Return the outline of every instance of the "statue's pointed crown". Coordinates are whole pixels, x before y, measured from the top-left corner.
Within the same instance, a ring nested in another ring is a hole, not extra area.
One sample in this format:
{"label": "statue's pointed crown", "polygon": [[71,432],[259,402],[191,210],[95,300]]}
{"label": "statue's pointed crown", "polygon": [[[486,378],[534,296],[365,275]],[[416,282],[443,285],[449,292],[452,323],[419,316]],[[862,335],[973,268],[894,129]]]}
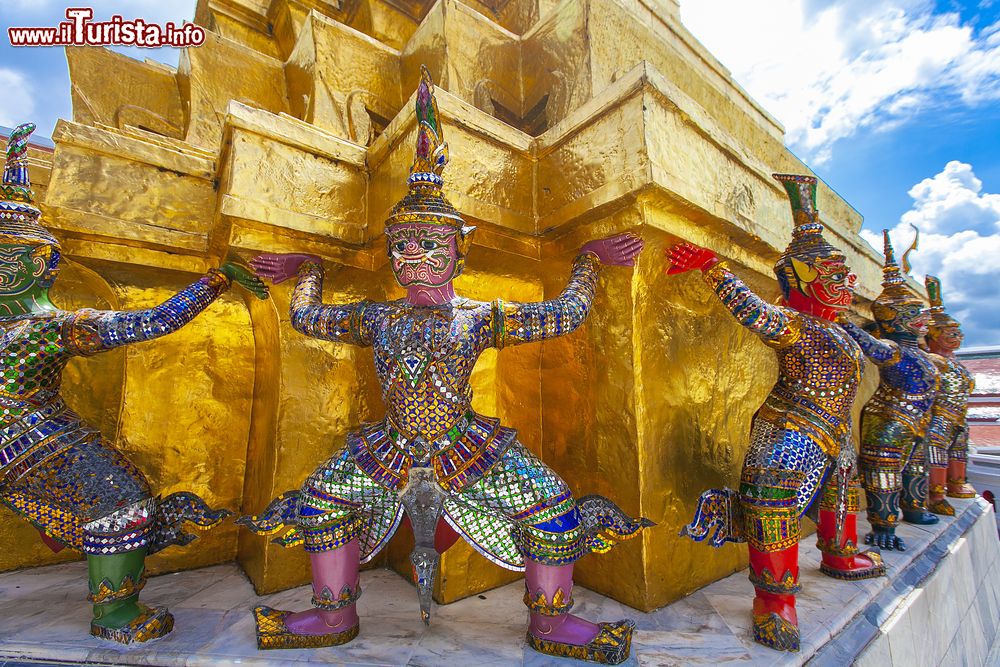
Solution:
{"label": "statue's pointed crown", "polygon": [[9,136],[6,152],[6,158],[0,190],[0,243],[22,243],[29,245],[50,244],[58,246],[58,242],[38,221],[41,212],[35,203],[29,175],[27,154],[29,138],[36,126],[32,123],[26,123],[16,127]]}
{"label": "statue's pointed crown", "polygon": [[941,282],[939,278],[931,275],[925,275],[925,286],[928,294],[930,306],[929,310],[931,315],[931,330],[940,329],[951,326],[959,326],[959,322],[947,313],[943,303]]}
{"label": "statue's pointed crown", "polygon": [[882,291],[875,301],[875,306],[885,306],[889,307],[923,303],[907,289],[905,278],[895,257],[888,230],[883,230],[883,249],[884,259],[883,270]]}
{"label": "statue's pointed crown", "polygon": [[434,84],[428,69],[422,65],[420,82],[416,94],[416,112],[417,134],[415,155],[408,180],[408,194],[393,207],[385,225],[406,223],[443,224],[461,229],[466,224],[458,212],[443,195],[442,189],[444,184],[442,173],[449,160],[448,146],[444,139],[443,129],[434,92]]}
{"label": "statue's pointed crown", "polygon": [[823,226],[820,222],[818,209],[816,203],[817,177],[808,175],[786,174],[775,173],[771,176],[782,184],[786,191],[793,215],[792,239],[780,258],[776,267],[787,264],[791,257],[811,264],[815,259],[835,256],[843,256],[842,252],[828,243],[823,236]]}

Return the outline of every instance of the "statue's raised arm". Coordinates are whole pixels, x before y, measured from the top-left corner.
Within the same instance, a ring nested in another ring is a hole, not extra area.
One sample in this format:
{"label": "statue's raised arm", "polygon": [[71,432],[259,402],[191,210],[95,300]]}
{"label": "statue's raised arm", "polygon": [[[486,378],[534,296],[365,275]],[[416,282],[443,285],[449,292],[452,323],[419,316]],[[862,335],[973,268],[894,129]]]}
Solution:
{"label": "statue's raised arm", "polygon": [[720,260],[713,251],[688,243],[680,243],[667,250],[670,267],[667,274],[675,274],[697,269],[702,271],[705,279],[730,313],[741,325],[758,335],[773,346],[781,346],[793,342],[799,327],[799,319],[793,312],[769,303],[757,295]]}
{"label": "statue's raised arm", "polygon": [[900,347],[893,341],[880,339],[873,336],[867,331],[843,317],[840,321],[841,326],[858,344],[866,356],[874,363],[879,366],[893,365],[900,360]]}
{"label": "statue's raised arm", "polygon": [[234,280],[241,284],[258,298],[267,299],[267,288],[251,271],[235,263],[225,263],[218,269],[210,269],[206,275],[155,307],[141,310],[113,311],[85,309],[74,312],[61,327],[66,351],[73,355],[89,355],[109,350],[124,345],[151,340],[175,332],[190,322],[228,289]]}
{"label": "statue's raised arm", "polygon": [[293,253],[285,254],[264,253],[251,260],[251,265],[263,277],[277,284],[296,276],[298,279],[290,301],[290,317],[293,328],[304,335],[319,339],[364,346],[371,346],[370,332],[368,326],[362,326],[365,309],[371,302],[363,301],[345,304],[322,304],[324,273],[321,259],[314,255]]}
{"label": "statue's raised arm", "polygon": [[636,258],[643,248],[643,241],[633,234],[625,233],[590,242],[584,245],[575,259],[569,281],[558,297],[540,302],[528,303],[494,302],[493,315],[494,346],[498,348],[553,338],[570,333],[579,327],[586,319],[591,309],[601,265],[624,266],[633,266]]}

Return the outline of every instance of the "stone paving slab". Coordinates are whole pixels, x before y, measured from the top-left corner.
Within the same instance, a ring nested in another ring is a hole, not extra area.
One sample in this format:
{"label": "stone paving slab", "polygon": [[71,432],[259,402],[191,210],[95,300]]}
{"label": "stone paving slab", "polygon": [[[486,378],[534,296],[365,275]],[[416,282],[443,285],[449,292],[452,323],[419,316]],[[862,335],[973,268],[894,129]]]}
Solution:
{"label": "stone paving slab", "polygon": [[[258,603],[288,609],[306,608],[311,594],[306,586],[266,596],[256,596],[248,579],[234,563],[150,578],[142,597],[147,604],[167,605],[176,617],[176,630],[166,638],[134,647],[122,647],[89,637],[89,606],[85,601],[86,564],[79,562],[0,574],[0,667],[22,667],[24,662],[115,664],[198,667],[223,664],[300,666],[309,661],[343,666],[434,667],[442,665],[556,667],[575,667],[584,663],[540,655],[524,646],[526,612],[521,602],[523,587],[520,581],[434,610],[429,628],[420,621],[415,589],[405,580],[387,569],[362,572],[364,594],[359,603],[362,625],[360,637],[344,647],[308,650],[257,651],[250,608]],[[907,552],[885,554],[889,578],[847,583],[824,577],[817,569],[819,558],[812,537],[803,540],[798,608],[802,634],[802,652],[795,654],[780,654],[753,643],[749,631],[752,588],[743,572],[731,575],[655,612],[642,613],[581,587],[575,593],[577,614],[592,620],[635,619],[638,626],[630,666],[714,665],[840,665],[848,664],[879,636],[884,624],[922,622],[904,613],[893,619],[902,601],[910,598],[969,529],[991,511],[982,500],[954,501],[959,515],[928,527],[904,525],[898,530],[909,546]],[[967,569],[1000,568],[1000,541],[991,552],[963,556]],[[975,592],[957,580],[941,583],[955,588],[957,604],[974,605]],[[983,596],[983,611],[992,613],[998,600]],[[862,519],[858,525],[863,534],[868,528]]]}

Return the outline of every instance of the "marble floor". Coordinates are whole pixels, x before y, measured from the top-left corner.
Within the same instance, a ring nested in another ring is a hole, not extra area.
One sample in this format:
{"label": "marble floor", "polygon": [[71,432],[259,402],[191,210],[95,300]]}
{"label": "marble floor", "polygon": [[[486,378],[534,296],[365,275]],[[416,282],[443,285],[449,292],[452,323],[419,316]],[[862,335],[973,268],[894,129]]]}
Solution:
{"label": "marble floor", "polygon": [[[176,631],[164,639],[131,648],[115,646],[88,636],[89,608],[84,600],[85,564],[73,563],[0,574],[0,666],[20,661],[173,666],[229,665],[300,665],[306,661],[340,665],[436,667],[444,665],[487,667],[522,665],[531,667],[580,665],[575,661],[545,657],[524,647],[526,613],[521,602],[523,587],[519,582],[436,609],[429,628],[421,622],[413,586],[391,571],[378,570],[362,573],[364,594],[359,604],[362,621],[361,636],[346,646],[322,650],[257,651],[250,608],[259,602],[278,608],[304,608],[310,596],[306,586],[259,598],[242,572],[234,563],[150,578],[142,598],[149,604],[166,604],[176,617]],[[837,664],[838,656],[857,655],[870,638],[851,631],[852,623],[894,588],[893,578],[911,571],[920,557],[931,564],[924,567],[929,574],[938,560],[933,545],[962,534],[960,521],[970,524],[987,512],[982,501],[958,501],[959,516],[930,527],[904,525],[898,530],[911,547],[905,553],[886,556],[890,578],[857,582],[839,582],[818,573],[819,555],[810,537],[804,540],[801,561],[802,592],[798,602],[803,647],[799,654],[779,654],[754,644],[749,636],[751,587],[744,573],[735,574],[648,615],[580,587],[575,612],[589,619],[634,618],[639,626],[629,664],[656,667],[672,665],[772,665]]]}

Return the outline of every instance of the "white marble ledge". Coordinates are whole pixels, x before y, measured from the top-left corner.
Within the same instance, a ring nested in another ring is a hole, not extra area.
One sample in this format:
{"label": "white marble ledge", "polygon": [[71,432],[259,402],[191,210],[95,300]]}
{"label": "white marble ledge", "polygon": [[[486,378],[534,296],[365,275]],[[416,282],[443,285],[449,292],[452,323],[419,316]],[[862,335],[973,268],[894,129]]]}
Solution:
{"label": "white marble ledge", "polygon": [[[121,647],[89,637],[85,563],[74,563],[0,574],[0,667],[16,661],[206,667],[225,664],[298,666],[310,661],[347,666],[436,667],[442,665],[575,667],[584,663],[539,655],[524,645],[526,614],[521,602],[522,584],[516,583],[436,609],[429,628],[420,621],[415,590],[406,580],[384,569],[362,573],[364,595],[359,603],[362,625],[360,637],[344,647],[312,650],[257,651],[250,609],[256,604],[295,609],[307,607],[310,594],[307,586],[259,598],[238,566],[229,564],[151,578],[141,597],[147,604],[168,606],[175,616],[177,629],[166,638],[134,647]],[[982,501],[956,501],[960,515],[931,527],[901,526],[899,532],[910,546],[906,552],[885,554],[890,578],[845,583],[825,577],[816,569],[814,538],[803,540],[802,592],[798,602],[803,651],[794,655],[774,652],[753,643],[749,633],[752,589],[743,572],[735,574],[648,615],[580,587],[575,594],[578,614],[593,620],[636,619],[638,628],[629,665],[648,667],[675,665],[756,665],[847,664],[857,658],[860,665],[918,665],[958,659],[969,665],[984,664],[1000,625],[1000,542],[996,539],[994,519]],[[868,526],[859,520],[862,535]]]}

